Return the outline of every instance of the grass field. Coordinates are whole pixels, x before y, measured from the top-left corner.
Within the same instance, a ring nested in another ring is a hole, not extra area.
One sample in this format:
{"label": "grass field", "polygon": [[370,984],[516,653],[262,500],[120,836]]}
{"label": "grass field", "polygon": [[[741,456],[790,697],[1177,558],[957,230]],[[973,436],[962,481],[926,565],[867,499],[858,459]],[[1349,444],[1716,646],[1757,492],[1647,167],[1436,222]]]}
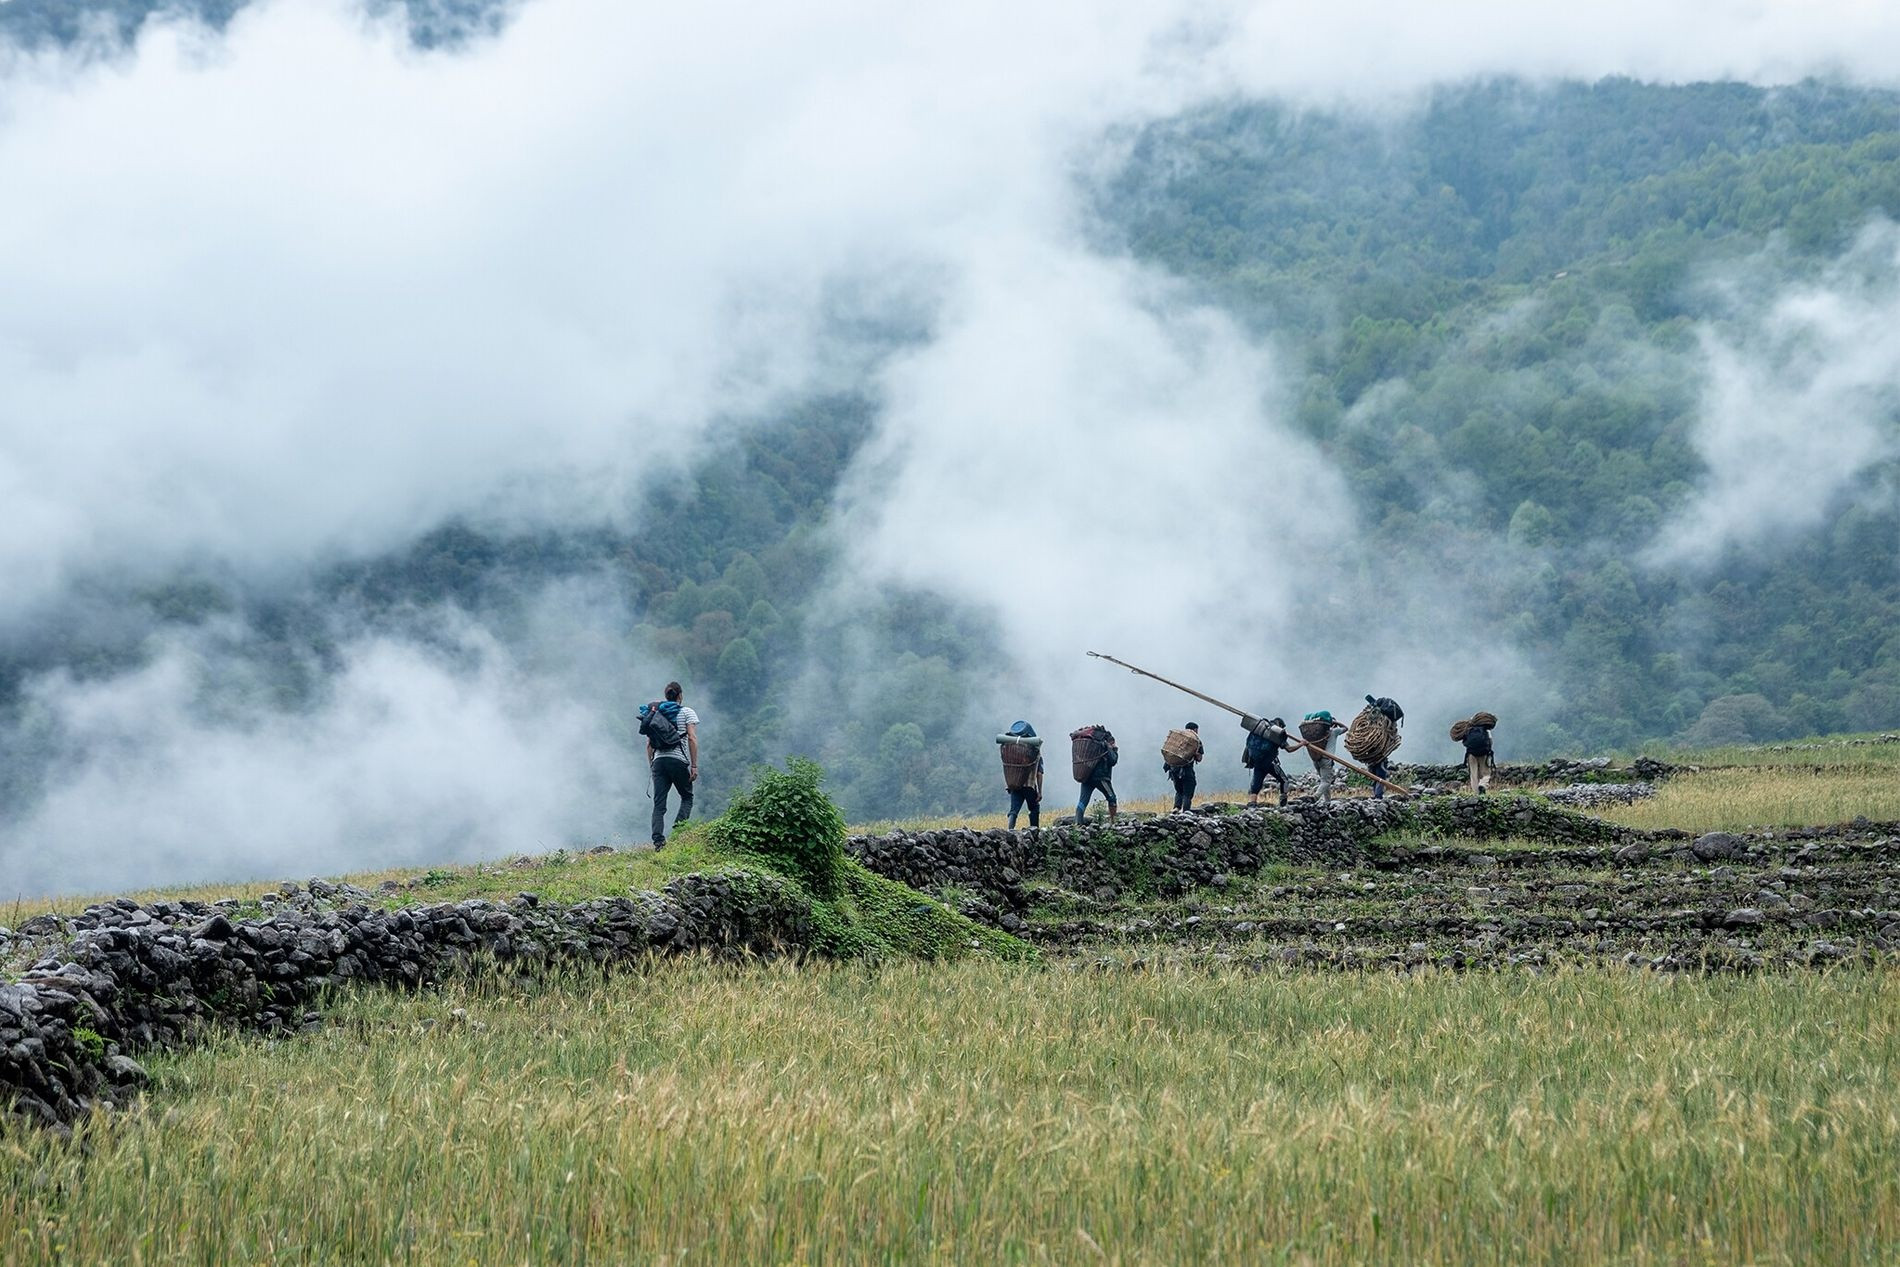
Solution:
{"label": "grass field", "polygon": [[1766,766],[1832,769],[1900,768],[1900,742],[1878,734],[1866,733],[1817,737],[1781,743],[1754,745],[1737,745],[1698,749],[1670,749],[1658,747],[1649,752],[1666,761],[1696,765],[1705,769],[1738,766],[1757,767]]}
{"label": "grass field", "polygon": [[1875,736],[1847,736],[1767,746],[1721,748],[1667,754],[1670,760],[1699,767],[1665,781],[1654,799],[1602,812],[1602,816],[1640,828],[1676,827],[1695,832],[1791,826],[1816,826],[1847,822],[1861,816],[1877,822],[1900,821],[1900,743],[1881,742]]}
{"label": "grass field", "polygon": [[1836,824],[1862,816],[1877,822],[1900,822],[1900,770],[1891,765],[1865,768],[1810,769],[1797,766],[1765,766],[1710,769],[1664,781],[1655,797],[1631,805],[1601,810],[1599,816],[1640,828],[1678,827],[1692,832]]}
{"label": "grass field", "polygon": [[277,1045],[234,1038],[159,1064],[150,1108],[95,1122],[77,1147],[26,1131],[0,1136],[0,1251],[8,1261],[251,1263],[259,1260],[428,1263],[965,1261],[970,1262],[1892,1262],[1900,1250],[1899,974],[1882,971],[1749,979],[1665,978],[1616,972],[1403,977],[1111,973],[982,963],[803,970],[686,963],[524,995],[482,986],[427,997],[359,996],[340,1006],[324,1033]]}

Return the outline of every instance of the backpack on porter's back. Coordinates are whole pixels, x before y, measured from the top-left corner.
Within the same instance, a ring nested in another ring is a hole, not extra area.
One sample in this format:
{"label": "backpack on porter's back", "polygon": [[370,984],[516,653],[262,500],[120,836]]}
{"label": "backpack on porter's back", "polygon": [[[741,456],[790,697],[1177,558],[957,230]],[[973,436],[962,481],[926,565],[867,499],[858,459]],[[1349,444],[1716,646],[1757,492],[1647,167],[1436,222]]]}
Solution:
{"label": "backpack on porter's back", "polygon": [[1316,717],[1309,717],[1301,722],[1299,729],[1301,737],[1309,743],[1325,746],[1332,735],[1334,723],[1328,719]]}
{"label": "backpack on porter's back", "polygon": [[1243,756],[1243,765],[1250,769],[1269,769],[1277,761],[1279,753],[1284,751],[1283,747],[1269,739],[1255,734],[1250,731],[1247,736]]}

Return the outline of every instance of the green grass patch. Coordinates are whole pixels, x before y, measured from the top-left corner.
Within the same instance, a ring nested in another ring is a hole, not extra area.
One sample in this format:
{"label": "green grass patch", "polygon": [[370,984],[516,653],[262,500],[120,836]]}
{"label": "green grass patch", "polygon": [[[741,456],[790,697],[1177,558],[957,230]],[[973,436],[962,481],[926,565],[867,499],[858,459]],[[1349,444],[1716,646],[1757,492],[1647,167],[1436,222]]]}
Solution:
{"label": "green grass patch", "polygon": [[732,866],[738,856],[708,838],[709,823],[692,822],[676,830],[664,849],[619,851],[597,854],[554,854],[508,862],[440,868],[398,879],[405,887],[378,897],[383,905],[391,907],[481,898],[500,900],[528,891],[548,902],[568,904],[602,896],[624,896],[636,891],[657,890],[678,876]]}
{"label": "green grass patch", "polygon": [[837,958],[881,958],[900,956],[930,960],[951,959],[976,951],[1007,960],[1028,960],[1037,957],[1033,947],[1009,934],[974,922],[934,898],[877,875],[847,857],[838,865],[836,891],[831,898],[814,899],[814,948]]}

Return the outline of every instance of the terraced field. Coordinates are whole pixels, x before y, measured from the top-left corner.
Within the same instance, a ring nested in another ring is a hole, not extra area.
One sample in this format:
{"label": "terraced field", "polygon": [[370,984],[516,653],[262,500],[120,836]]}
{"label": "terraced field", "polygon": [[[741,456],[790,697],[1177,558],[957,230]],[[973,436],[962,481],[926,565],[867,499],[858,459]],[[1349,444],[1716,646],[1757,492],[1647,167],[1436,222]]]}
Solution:
{"label": "terraced field", "polygon": [[1787,830],[1610,847],[1543,847],[1528,841],[1485,846],[1398,840],[1374,855],[1371,865],[1348,871],[1276,866],[1171,904],[1099,903],[1078,895],[1049,892],[1028,935],[1045,945],[1124,959],[1159,954],[1261,963],[1465,967],[1607,958],[1668,969],[1739,969],[1838,962],[1900,947],[1900,825]]}

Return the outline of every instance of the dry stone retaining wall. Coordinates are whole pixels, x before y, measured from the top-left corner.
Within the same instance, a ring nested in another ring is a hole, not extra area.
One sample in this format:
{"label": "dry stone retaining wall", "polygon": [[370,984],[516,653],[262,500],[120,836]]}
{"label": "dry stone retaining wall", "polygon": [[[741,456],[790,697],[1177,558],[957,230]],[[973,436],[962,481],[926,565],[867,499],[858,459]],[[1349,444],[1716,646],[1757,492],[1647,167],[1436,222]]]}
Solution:
{"label": "dry stone retaining wall", "polygon": [[[1554,758],[1540,763],[1497,763],[1490,781],[1492,786],[1530,786],[1567,783],[1654,783],[1670,777],[1685,768],[1642,755],[1623,767],[1606,758]],[[1464,763],[1441,765],[1395,762],[1392,767],[1394,780],[1407,784],[1460,786],[1467,782],[1468,772]]]}
{"label": "dry stone retaining wall", "polygon": [[1343,799],[1328,806],[1299,803],[1283,808],[1209,805],[1196,812],[1078,825],[1067,822],[1039,829],[948,829],[851,838],[845,849],[872,871],[935,895],[964,893],[997,910],[997,922],[1014,932],[1032,899],[1026,883],[1032,878],[1106,900],[1126,893],[1175,897],[1225,874],[1248,873],[1275,861],[1343,867],[1363,865],[1374,837],[1405,831],[1472,839],[1524,836],[1560,845],[1597,846],[1628,843],[1642,833],[1518,796]]}
{"label": "dry stone retaining wall", "polygon": [[329,885],[287,886],[288,906],[262,918],[242,919],[202,902],[115,902],[91,907],[70,921],[41,917],[73,936],[58,952],[43,956],[17,981],[0,984],[0,1096],[19,1117],[57,1128],[144,1082],[145,1074],[130,1053],[177,1046],[214,1021],[271,1032],[293,1032],[318,1022],[313,1007],[328,987],[356,983],[417,987],[487,959],[529,970],[566,964],[599,964],[698,949],[769,955],[809,943],[810,899],[778,877],[747,871],[682,876],[658,893],[596,899],[568,907],[545,906],[528,893],[508,902],[477,900],[386,910],[373,908]]}

